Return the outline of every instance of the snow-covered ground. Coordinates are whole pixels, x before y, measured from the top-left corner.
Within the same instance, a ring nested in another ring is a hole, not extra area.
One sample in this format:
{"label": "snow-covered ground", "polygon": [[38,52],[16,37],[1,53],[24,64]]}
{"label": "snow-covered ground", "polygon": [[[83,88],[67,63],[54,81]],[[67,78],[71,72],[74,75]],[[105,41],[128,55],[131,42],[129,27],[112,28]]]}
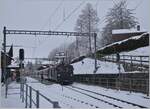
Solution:
{"label": "snow-covered ground", "polygon": [[[94,59],[86,58],[81,61],[77,62],[73,64],[72,64],[74,68],[74,74],[93,74],[94,68],[95,70],[94,65]],[[96,73],[97,74],[106,74],[119,73],[118,69],[118,65],[115,63],[109,62],[99,61],[98,59],[97,64],[98,62],[98,67],[99,67]],[[123,74],[124,70],[122,66],[121,64],[121,71]]]}
{"label": "snow-covered ground", "polygon": [[0,107],[5,108],[24,108],[25,104],[21,102],[20,96],[19,92],[20,94],[20,90],[18,89],[14,89],[16,88],[20,88],[20,84],[18,84],[15,82],[11,83],[9,86],[9,88],[12,88],[8,90],[8,94],[10,94],[6,97],[8,98],[5,98],[5,86],[1,86],[1,95],[0,99],[1,105]]}
{"label": "snow-covered ground", "polygon": [[[137,93],[131,93],[124,91],[120,91],[109,89],[104,88],[96,86],[80,84],[79,83],[75,83],[71,86],[63,86],[54,83],[50,85],[46,85],[44,84],[38,83],[38,81],[34,79],[28,77],[27,80],[27,84],[33,88],[37,90],[39,90],[39,92],[47,97],[53,101],[57,101],[59,102],[59,106],[63,108],[93,108],[97,107],[104,108],[115,108],[115,107],[107,103],[102,102],[80,93],[74,91],[67,88],[67,87],[71,87],[74,86],[89,90],[99,93],[107,95],[113,97],[118,98],[123,100],[141,105],[146,107],[150,107],[150,99],[147,99],[147,96],[143,94]],[[24,108],[24,105],[21,101],[19,94],[17,95],[8,95],[8,97],[6,100],[4,97],[4,88],[2,88],[2,107],[4,107],[11,108],[9,107],[16,108],[14,107]],[[118,105],[122,107],[129,108],[135,108],[132,105],[120,102],[113,100],[100,96],[93,94],[89,94],[92,96],[97,97],[108,102]],[[40,107],[43,108],[51,108],[52,106],[52,104],[45,100],[40,96]],[[14,82],[9,85],[9,87],[19,87],[19,85]],[[33,99],[35,99],[35,95],[33,92]],[[13,93],[10,89],[11,93]],[[88,93],[86,92],[82,91],[85,93]]]}
{"label": "snow-covered ground", "polygon": [[132,51],[119,53],[122,55],[132,55],[139,56],[140,55],[145,56],[149,56],[150,54],[150,46],[145,46],[147,47],[142,47],[134,50]]}
{"label": "snow-covered ground", "polygon": [[102,87],[89,85],[82,84],[78,83],[74,83],[73,86],[75,86],[85,89],[92,91],[101,93],[102,94],[117,98],[123,100],[133,103],[148,107],[150,107],[150,97],[148,100],[148,98],[145,94],[139,93],[131,93],[127,91],[119,91],[111,89],[107,89]]}

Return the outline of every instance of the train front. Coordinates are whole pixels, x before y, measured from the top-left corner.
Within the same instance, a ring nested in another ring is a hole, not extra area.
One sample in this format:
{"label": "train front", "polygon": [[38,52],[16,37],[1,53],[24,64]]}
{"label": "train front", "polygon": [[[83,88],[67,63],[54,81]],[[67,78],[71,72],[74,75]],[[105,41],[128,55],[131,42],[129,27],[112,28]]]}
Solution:
{"label": "train front", "polygon": [[59,83],[63,85],[68,85],[73,83],[73,70],[74,70],[72,65],[66,64],[61,64],[61,66],[59,66],[60,70],[59,68],[60,71],[57,76],[58,76]]}

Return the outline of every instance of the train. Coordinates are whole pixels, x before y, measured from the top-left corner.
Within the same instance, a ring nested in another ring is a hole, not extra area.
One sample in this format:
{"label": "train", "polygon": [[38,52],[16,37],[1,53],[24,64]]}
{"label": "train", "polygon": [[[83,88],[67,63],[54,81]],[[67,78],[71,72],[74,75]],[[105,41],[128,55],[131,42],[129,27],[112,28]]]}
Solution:
{"label": "train", "polygon": [[73,71],[74,69],[72,65],[68,64],[60,63],[62,64],[48,66],[47,68],[41,69],[37,71],[37,74],[40,75],[40,78],[43,79],[49,80],[63,85],[68,85],[73,83]]}

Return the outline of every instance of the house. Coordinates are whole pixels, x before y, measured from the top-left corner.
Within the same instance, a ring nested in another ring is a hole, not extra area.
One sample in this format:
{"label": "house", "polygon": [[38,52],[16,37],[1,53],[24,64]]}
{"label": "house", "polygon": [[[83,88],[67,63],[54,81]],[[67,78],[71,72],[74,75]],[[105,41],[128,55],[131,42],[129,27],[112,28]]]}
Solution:
{"label": "house", "polygon": [[[12,45],[8,53],[6,53],[6,66],[7,66],[11,65],[11,61],[15,59],[11,58],[13,57],[13,47]],[[2,83],[4,79],[4,60],[3,60],[5,55],[3,51],[1,51],[1,73],[2,71],[1,79]],[[7,70],[8,74],[7,72],[8,75],[6,76],[10,76],[10,71],[12,70],[8,69]]]}
{"label": "house", "polygon": [[142,34],[148,32],[144,30],[140,30],[140,26],[138,24],[137,29],[120,29],[112,30],[112,37],[114,42],[120,41],[126,39],[130,38],[130,37],[142,35]]}

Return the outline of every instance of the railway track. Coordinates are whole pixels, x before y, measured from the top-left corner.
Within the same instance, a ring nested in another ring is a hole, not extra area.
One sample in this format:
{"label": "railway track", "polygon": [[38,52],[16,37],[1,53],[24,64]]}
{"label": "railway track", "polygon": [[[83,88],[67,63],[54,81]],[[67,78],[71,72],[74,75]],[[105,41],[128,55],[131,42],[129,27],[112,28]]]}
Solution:
{"label": "railway track", "polygon": [[[127,106],[128,105],[133,107],[146,108],[147,108],[147,107],[139,105],[139,104],[132,103],[127,101],[123,100],[113,97],[99,93],[85,89],[79,87],[73,86],[67,86],[65,87],[69,89],[85,95],[95,99],[102,102],[106,103],[115,107],[122,108]],[[115,102],[117,103],[113,103],[113,101]],[[97,97],[98,95],[99,97],[100,98]]]}
{"label": "railway track", "polygon": [[[124,108],[124,107],[126,108],[128,106],[132,107],[147,108],[147,107],[137,104],[123,100],[110,96],[99,93],[89,90],[74,86],[63,86],[66,88],[74,91],[80,93],[89,97],[97,100],[110,105],[117,108]],[[80,102],[84,104],[89,104],[85,101],[84,101],[71,97],[72,96],[60,95],[69,99],[71,99],[75,101]],[[92,107],[99,108],[99,106],[96,106],[91,104]],[[101,96],[102,97],[97,97],[97,96]],[[114,101],[116,102],[118,103],[114,103]]]}
{"label": "railway track", "polygon": [[101,108],[100,107],[93,104],[87,102],[74,97],[62,94],[61,96],[69,99],[77,102],[80,103],[88,105],[91,107],[97,108]]}
{"label": "railway track", "polygon": [[70,87],[65,87],[67,88],[82,94],[97,100],[105,103],[110,105],[114,107],[120,108],[124,108],[122,107],[107,101],[93,96],[85,93],[77,90]]}

